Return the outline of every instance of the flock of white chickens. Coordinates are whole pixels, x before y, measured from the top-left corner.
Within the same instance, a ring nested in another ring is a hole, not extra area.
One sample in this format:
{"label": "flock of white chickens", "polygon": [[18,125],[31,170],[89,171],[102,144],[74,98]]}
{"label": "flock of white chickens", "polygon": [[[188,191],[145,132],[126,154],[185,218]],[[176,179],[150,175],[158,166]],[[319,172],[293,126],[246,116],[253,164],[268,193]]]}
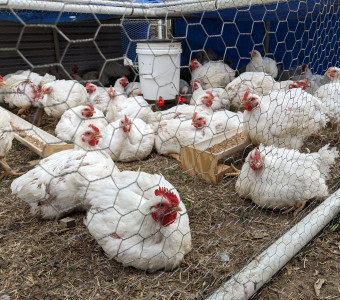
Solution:
{"label": "flock of white chickens", "polygon": [[[236,182],[236,190],[241,197],[252,199],[258,206],[273,208],[295,208],[297,212],[302,209],[308,199],[328,196],[327,180],[332,165],[339,154],[337,150],[326,145],[315,153],[299,153],[305,138],[317,133],[330,122],[335,128],[340,122],[340,68],[330,67],[324,76],[312,74],[307,68],[293,80],[275,81],[278,71],[274,60],[262,57],[258,51],[251,51],[252,59],[246,68],[246,72],[235,78],[235,71],[221,61],[208,61],[202,64],[195,58],[191,63],[192,76],[191,85],[183,83],[180,92],[190,95],[186,105],[180,94],[178,105],[166,110],[154,112],[144,99],[138,83],[129,83],[126,77],[119,78],[113,87],[105,88],[89,83],[84,86],[77,81],[59,80],[50,75],[41,76],[30,71],[18,72],[0,78],[0,101],[19,108],[21,115],[33,105],[56,119],[55,135],[65,141],[72,141],[75,145],[74,149],[62,151],[43,159],[31,170],[13,181],[11,187],[13,194],[29,204],[32,212],[46,219],[58,218],[76,210],[87,211],[85,223],[89,231],[108,255],[124,265],[150,271],[162,269],[171,270],[177,267],[191,248],[191,236],[188,213],[175,187],[161,175],[119,170],[114,162],[141,160],[149,156],[154,147],[159,154],[178,155],[182,146],[191,145],[236,128],[241,130],[257,148],[250,152],[245,161]],[[10,151],[13,138],[9,115],[0,107],[0,164],[5,170],[2,176],[19,174],[11,169],[6,161],[6,154]],[[163,103],[161,96],[157,102],[160,107]],[[41,125],[42,115],[36,124]]]}

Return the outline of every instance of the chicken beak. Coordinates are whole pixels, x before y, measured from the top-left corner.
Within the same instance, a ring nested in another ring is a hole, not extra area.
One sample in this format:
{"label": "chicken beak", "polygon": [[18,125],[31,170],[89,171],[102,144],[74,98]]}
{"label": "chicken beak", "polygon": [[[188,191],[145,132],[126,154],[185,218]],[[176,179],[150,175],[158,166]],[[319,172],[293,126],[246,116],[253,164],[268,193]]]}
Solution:
{"label": "chicken beak", "polygon": [[211,97],[211,101],[215,101],[217,100],[213,97],[212,99]]}
{"label": "chicken beak", "polygon": [[98,140],[103,137],[102,134],[97,134],[96,133],[95,138]]}
{"label": "chicken beak", "polygon": [[182,211],[182,208],[180,206],[177,206],[173,207],[171,211],[173,212],[178,211]]}
{"label": "chicken beak", "polygon": [[0,87],[3,86],[7,85],[5,81],[0,81]]}
{"label": "chicken beak", "polygon": [[129,124],[124,127],[128,130],[126,131],[130,131],[131,125],[132,124]]}

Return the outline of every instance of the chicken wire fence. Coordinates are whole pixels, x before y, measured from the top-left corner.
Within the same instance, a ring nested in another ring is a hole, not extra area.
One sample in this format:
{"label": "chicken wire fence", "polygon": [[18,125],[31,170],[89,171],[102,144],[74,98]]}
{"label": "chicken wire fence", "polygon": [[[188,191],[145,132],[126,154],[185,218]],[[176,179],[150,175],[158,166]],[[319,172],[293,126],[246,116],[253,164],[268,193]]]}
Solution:
{"label": "chicken wire fence", "polygon": [[[1,1],[1,34],[0,123],[1,205],[1,298],[20,299],[79,298],[92,299],[203,299],[248,299],[339,212],[339,135],[340,105],[339,1],[275,1],[231,4],[225,1],[153,1],[137,3],[124,1],[25,2],[27,1]],[[336,284],[328,283],[327,295],[338,295]],[[331,232],[339,231],[337,219],[332,223]],[[253,297],[260,299],[269,296],[264,292]],[[311,296],[306,292],[301,300]]]}

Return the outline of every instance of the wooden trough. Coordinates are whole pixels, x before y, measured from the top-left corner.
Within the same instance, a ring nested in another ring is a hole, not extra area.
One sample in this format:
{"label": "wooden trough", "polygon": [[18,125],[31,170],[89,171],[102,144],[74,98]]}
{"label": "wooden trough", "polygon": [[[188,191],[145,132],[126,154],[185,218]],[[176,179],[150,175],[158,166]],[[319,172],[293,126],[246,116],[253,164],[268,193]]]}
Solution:
{"label": "wooden trough", "polygon": [[231,166],[226,165],[220,162],[227,157],[246,148],[252,142],[243,136],[240,129],[236,129],[215,136],[211,139],[189,146],[181,148],[181,161],[182,169],[187,170],[190,175],[195,176],[197,175],[207,181],[215,184],[222,179],[225,174],[234,172]]}
{"label": "wooden trough", "polygon": [[[14,138],[40,156],[44,158],[52,154],[63,150],[75,148],[73,144],[68,144],[62,141],[56,137],[37,127],[5,109],[10,115],[10,120],[13,130]],[[1,109],[5,108],[0,108]]]}

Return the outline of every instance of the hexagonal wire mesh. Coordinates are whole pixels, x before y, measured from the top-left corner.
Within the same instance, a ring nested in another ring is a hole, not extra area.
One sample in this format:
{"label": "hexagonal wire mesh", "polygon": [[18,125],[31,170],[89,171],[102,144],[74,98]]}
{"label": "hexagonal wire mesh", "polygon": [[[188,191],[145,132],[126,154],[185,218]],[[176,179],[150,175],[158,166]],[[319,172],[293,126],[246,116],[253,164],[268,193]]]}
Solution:
{"label": "hexagonal wire mesh", "polygon": [[[333,196],[330,203],[322,201],[339,188],[339,176],[340,68],[339,57],[339,3],[335,1],[276,2],[260,5],[243,4],[238,7],[221,6],[212,10],[209,1],[181,1],[143,3],[99,1],[93,4],[77,1],[72,4],[45,2],[43,11],[36,2],[35,12],[25,9],[25,1],[10,1],[1,9],[0,53],[5,84],[0,80],[0,163],[3,169],[0,185],[1,200],[1,295],[15,299],[34,298],[158,299],[163,298],[193,299],[207,297],[229,279],[241,282],[242,289],[249,286],[252,293],[245,295],[233,286],[227,296],[228,286],[212,298],[240,299],[249,297],[339,212],[339,197]],[[250,272],[232,277],[249,262],[258,277],[248,277]],[[327,284],[327,296],[337,295],[336,285]],[[268,297],[291,297],[284,289]],[[336,237],[327,246],[336,256]],[[280,246],[269,246],[286,233]],[[310,280],[315,270],[311,267],[307,273]],[[258,255],[265,250],[269,253],[265,258]],[[331,232],[338,232],[336,220]],[[312,296],[306,291],[301,300]],[[338,271],[339,264],[331,260]]]}

